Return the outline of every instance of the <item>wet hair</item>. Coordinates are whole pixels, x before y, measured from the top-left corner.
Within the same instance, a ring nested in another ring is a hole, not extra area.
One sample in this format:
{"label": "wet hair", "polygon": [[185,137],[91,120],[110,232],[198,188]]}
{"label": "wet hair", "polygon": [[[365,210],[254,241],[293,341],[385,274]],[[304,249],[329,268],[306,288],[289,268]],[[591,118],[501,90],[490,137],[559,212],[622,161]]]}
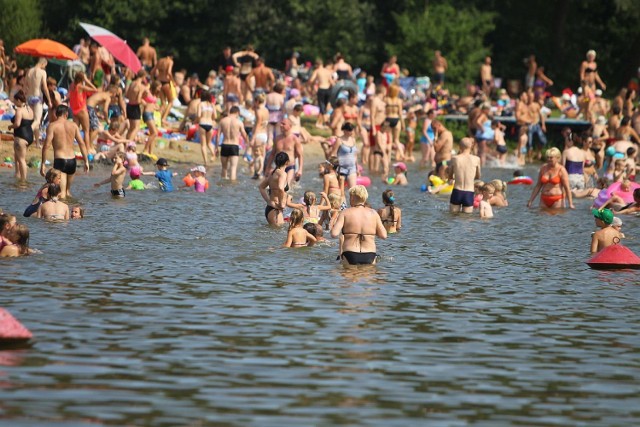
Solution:
{"label": "wet hair", "polygon": [[395,200],[394,193],[392,190],[388,189],[382,193],[382,199],[385,206],[389,206],[390,207],[390,211],[391,221],[395,221],[394,208]]}
{"label": "wet hair", "polygon": [[26,103],[26,97],[24,91],[21,89],[17,91],[14,96],[14,99],[19,101],[23,103]]}
{"label": "wet hair", "polygon": [[238,106],[234,106],[230,108],[229,113],[230,114],[239,114],[240,111]]}
{"label": "wet hair", "polygon": [[47,200],[51,200],[55,197],[56,197],[61,193],[61,189],[59,185],[57,184],[51,183],[46,187],[47,189]]}
{"label": "wet hair", "polygon": [[303,227],[307,232],[315,237],[322,237],[323,232],[321,227],[317,224],[311,223],[307,223],[303,225]]}
{"label": "wet hair", "polygon": [[315,193],[311,191],[306,191],[303,196],[304,204],[308,207],[314,204],[315,204],[317,198],[316,197]]}
{"label": "wet hair", "polygon": [[489,185],[490,184],[494,187],[497,192],[501,192],[506,197],[507,184],[503,181],[498,179],[493,179],[495,180],[490,181]]}
{"label": "wet hair", "polygon": [[344,131],[353,131],[354,129],[354,128],[353,124],[349,122],[346,122],[342,125],[341,130]]}
{"label": "wet hair", "polygon": [[640,199],[640,188],[636,188],[633,192],[633,195],[634,199]]}
{"label": "wet hair", "polygon": [[0,214],[0,234],[2,233],[8,224],[12,222],[16,217],[12,215],[6,213],[2,213],[4,214]]}
{"label": "wet hair", "polygon": [[522,170],[518,169],[514,171],[513,176],[514,177],[519,177],[524,176],[524,172],[523,174]]}
{"label": "wet hair", "polygon": [[283,166],[289,161],[289,157],[287,153],[285,152],[280,152],[276,154],[275,158],[275,162],[276,168],[282,167]]}
{"label": "wet hair", "polygon": [[304,215],[302,211],[301,210],[296,208],[291,213],[289,219],[289,227],[288,229],[289,231],[296,227],[302,223],[304,219]]}
{"label": "wet hair", "polygon": [[61,178],[61,171],[54,168],[51,168],[46,172],[45,177],[47,183],[53,183],[53,181],[57,178]]}
{"label": "wet hair", "polygon": [[633,154],[637,151],[635,147],[629,147],[626,152],[628,157],[632,157]]}
{"label": "wet hair", "polygon": [[17,246],[18,246],[20,256],[21,255],[26,255],[29,253],[29,249],[28,245],[29,241],[29,230],[27,226],[23,224],[18,224],[8,233],[7,238]]}
{"label": "wet hair", "polygon": [[59,117],[63,116],[68,114],[68,110],[69,110],[68,106],[62,104],[58,106],[57,105],[55,112],[56,110],[56,116]]}
{"label": "wet hair", "polygon": [[73,212],[73,209],[78,209],[80,216],[81,219],[84,218],[85,214],[85,208],[84,208],[80,206],[74,206],[72,209]]}
{"label": "wet hair", "polygon": [[484,192],[489,192],[492,190],[493,190],[495,194],[495,188],[491,183],[487,183],[481,187],[481,191]]}

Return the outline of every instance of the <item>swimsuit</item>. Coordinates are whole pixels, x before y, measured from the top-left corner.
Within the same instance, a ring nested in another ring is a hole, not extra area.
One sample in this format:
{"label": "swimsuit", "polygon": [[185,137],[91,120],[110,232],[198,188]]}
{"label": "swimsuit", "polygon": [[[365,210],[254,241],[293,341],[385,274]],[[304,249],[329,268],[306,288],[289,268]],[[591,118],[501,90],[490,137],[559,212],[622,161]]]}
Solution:
{"label": "swimsuit", "polygon": [[388,118],[385,120],[387,120],[391,128],[395,128],[397,125],[399,121],[399,118]]}
{"label": "swimsuit", "polygon": [[317,97],[318,105],[320,112],[322,115],[326,114],[327,109],[327,105],[328,105],[330,101],[331,89],[329,88],[327,89],[318,89],[317,92]]}
{"label": "swimsuit", "polygon": [[204,183],[201,182],[196,179],[194,183],[194,189],[197,193],[198,192],[204,193],[208,185],[208,182],[205,181]]}
{"label": "swimsuit", "polygon": [[545,184],[549,183],[554,185],[558,185],[560,184],[562,180],[559,173],[556,176],[550,177],[546,175],[544,175],[540,178],[541,184]]}
{"label": "swimsuit", "polygon": [[[359,265],[372,264],[376,261],[377,255],[375,252],[365,252],[343,251],[340,256],[340,258],[344,259],[351,265]],[[364,240],[365,236],[375,236],[375,234],[353,233],[347,233],[343,232],[342,235],[357,235],[361,244],[363,240]]]}
{"label": "swimsuit", "polygon": [[100,126],[100,122],[96,112],[95,107],[89,106],[87,106],[88,115],[89,115],[90,126],[90,130],[95,130],[99,129]]}
{"label": "swimsuit", "polygon": [[154,121],[154,113],[152,112],[145,112],[142,114],[142,118],[145,123],[149,121]]}
{"label": "swimsuit", "polygon": [[213,125],[211,124],[199,124],[200,128],[207,132],[211,131],[213,129]]}
{"label": "swimsuit", "polygon": [[278,209],[274,207],[267,205],[265,209],[265,216],[267,219],[268,220],[269,215],[271,211],[283,211],[282,209]]}
{"label": "swimsuit", "polygon": [[549,208],[553,207],[553,205],[557,202],[564,199],[564,195],[561,194],[557,195],[547,195],[543,194],[540,198],[543,203]]}
{"label": "swimsuit", "polygon": [[338,173],[342,176],[348,177],[350,175],[357,174],[356,162],[357,152],[357,148],[355,144],[353,146],[349,146],[343,143],[341,143],[338,149],[337,155],[339,164]]}
{"label": "swimsuit", "polygon": [[127,116],[129,120],[140,120],[141,116],[141,112],[140,105],[138,104],[127,104],[126,109]]}
{"label": "swimsuit", "polygon": [[465,191],[457,189],[453,189],[451,195],[450,200],[450,204],[457,206],[469,207],[473,207],[474,197],[474,191]]}
{"label": "swimsuit", "polygon": [[348,80],[350,76],[349,75],[349,71],[347,70],[336,70],[336,75],[337,73],[338,80]]}
{"label": "swimsuit", "polygon": [[239,146],[235,144],[222,144],[220,147],[220,153],[221,157],[224,157],[239,156]]}
{"label": "swimsuit", "polygon": [[74,85],[73,86],[69,93],[69,105],[71,109],[74,116],[86,108],[87,92],[79,92],[79,88]]}
{"label": "swimsuit", "polygon": [[122,112],[120,106],[116,104],[110,104],[108,108],[108,118],[110,119],[115,117],[116,118],[122,116]]}
{"label": "swimsuit", "polygon": [[125,197],[125,190],[122,188],[121,188],[117,190],[111,190],[111,194],[113,197],[117,197],[121,198]]}
{"label": "swimsuit", "polygon": [[283,111],[281,110],[282,106],[271,105],[267,105],[266,107],[269,112],[269,124],[276,124],[280,122],[283,118]]}
{"label": "swimsuit", "polygon": [[75,158],[70,159],[54,158],[53,168],[59,170],[63,173],[69,175],[73,175],[75,172],[77,167],[77,163]]}
{"label": "swimsuit", "polygon": [[24,117],[21,121],[20,126],[14,129],[14,137],[22,139],[26,141],[28,146],[32,144],[34,138],[32,124],[33,126],[34,119],[24,119]]}

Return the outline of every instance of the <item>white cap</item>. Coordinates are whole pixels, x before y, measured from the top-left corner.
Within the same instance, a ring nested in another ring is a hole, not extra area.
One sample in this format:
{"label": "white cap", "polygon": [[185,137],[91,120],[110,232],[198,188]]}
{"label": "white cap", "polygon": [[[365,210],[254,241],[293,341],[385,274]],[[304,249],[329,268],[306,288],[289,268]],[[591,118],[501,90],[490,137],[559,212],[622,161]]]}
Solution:
{"label": "white cap", "polygon": [[192,167],[191,172],[200,172],[204,174],[206,174],[206,168],[203,166],[197,166],[193,168]]}
{"label": "white cap", "polygon": [[612,226],[622,226],[622,221],[619,217],[615,217],[614,215],[613,221],[611,225]]}

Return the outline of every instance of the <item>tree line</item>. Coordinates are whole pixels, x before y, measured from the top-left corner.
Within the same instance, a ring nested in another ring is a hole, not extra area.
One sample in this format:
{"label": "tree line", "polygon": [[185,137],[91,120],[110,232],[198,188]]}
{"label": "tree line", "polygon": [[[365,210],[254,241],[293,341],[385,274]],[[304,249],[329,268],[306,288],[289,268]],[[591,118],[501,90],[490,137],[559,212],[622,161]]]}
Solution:
{"label": "tree line", "polygon": [[317,57],[328,58],[340,51],[351,64],[376,75],[389,55],[396,54],[400,65],[414,75],[430,75],[434,49],[440,49],[449,62],[447,81],[458,88],[477,79],[480,62],[485,55],[492,55],[494,74],[506,80],[523,78],[526,71],[523,59],[535,53],[539,65],[544,65],[546,74],[555,81],[555,90],[578,85],[578,70],[587,50],[596,49],[600,75],[612,93],[636,74],[640,61],[640,10],[633,0],[543,0],[532,2],[517,0],[358,0],[128,0],[102,0],[98,2],[86,0],[0,0],[2,37],[8,53],[18,44],[31,38],[48,37],[70,46],[86,35],[78,25],[81,21],[103,26],[128,41],[135,51],[144,37],[149,37],[161,55],[173,51],[178,67],[204,74],[210,69],[223,47],[229,45],[236,51],[251,43],[271,67],[282,69],[293,51],[301,52],[301,59],[312,61]]}

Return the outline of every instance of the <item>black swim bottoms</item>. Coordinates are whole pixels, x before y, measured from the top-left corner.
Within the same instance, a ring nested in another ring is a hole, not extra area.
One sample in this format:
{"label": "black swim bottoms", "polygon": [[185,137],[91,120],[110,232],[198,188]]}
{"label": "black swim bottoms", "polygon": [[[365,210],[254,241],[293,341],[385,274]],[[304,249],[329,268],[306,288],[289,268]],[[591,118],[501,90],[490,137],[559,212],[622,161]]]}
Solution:
{"label": "black swim bottoms", "polygon": [[329,105],[330,101],[331,89],[318,89],[317,92],[317,99],[318,105],[320,112],[320,114],[326,114],[327,110],[327,106]]}
{"label": "black swim bottoms", "polygon": [[268,220],[269,215],[271,211],[279,211],[279,209],[277,209],[271,206],[267,205],[265,209],[265,216],[267,219]]}
{"label": "black swim bottoms", "polygon": [[473,207],[474,197],[474,191],[464,191],[456,189],[453,189],[450,199],[450,204],[457,206],[469,207]]}
{"label": "black swim bottoms", "polygon": [[375,262],[377,255],[376,253],[367,252],[363,253],[359,252],[346,251],[341,254],[342,259],[344,259],[351,265],[361,265],[372,264]]}
{"label": "black swim bottoms", "polygon": [[220,147],[220,153],[221,157],[224,157],[239,156],[239,146],[234,144],[222,144]]}
{"label": "black swim bottoms", "polygon": [[75,158],[70,159],[54,158],[53,168],[59,170],[63,173],[69,175],[73,175],[76,171],[77,163]]}
{"label": "black swim bottoms", "polygon": [[391,128],[395,128],[398,124],[399,120],[399,118],[387,118],[386,120],[389,124]]}
{"label": "black swim bottoms", "polygon": [[141,112],[140,105],[136,104],[127,104],[126,108],[127,118],[131,120],[140,120],[141,118]]}
{"label": "black swim bottoms", "polygon": [[117,190],[111,190],[111,195],[114,197],[121,197],[119,198],[125,197],[125,190],[122,188],[121,188]]}
{"label": "black swim bottoms", "polygon": [[201,124],[198,126],[206,132],[208,132],[212,130],[213,129],[213,125],[211,124]]}
{"label": "black swim bottoms", "polygon": [[497,145],[496,148],[497,152],[501,154],[503,154],[507,153],[508,150],[506,145]]}

